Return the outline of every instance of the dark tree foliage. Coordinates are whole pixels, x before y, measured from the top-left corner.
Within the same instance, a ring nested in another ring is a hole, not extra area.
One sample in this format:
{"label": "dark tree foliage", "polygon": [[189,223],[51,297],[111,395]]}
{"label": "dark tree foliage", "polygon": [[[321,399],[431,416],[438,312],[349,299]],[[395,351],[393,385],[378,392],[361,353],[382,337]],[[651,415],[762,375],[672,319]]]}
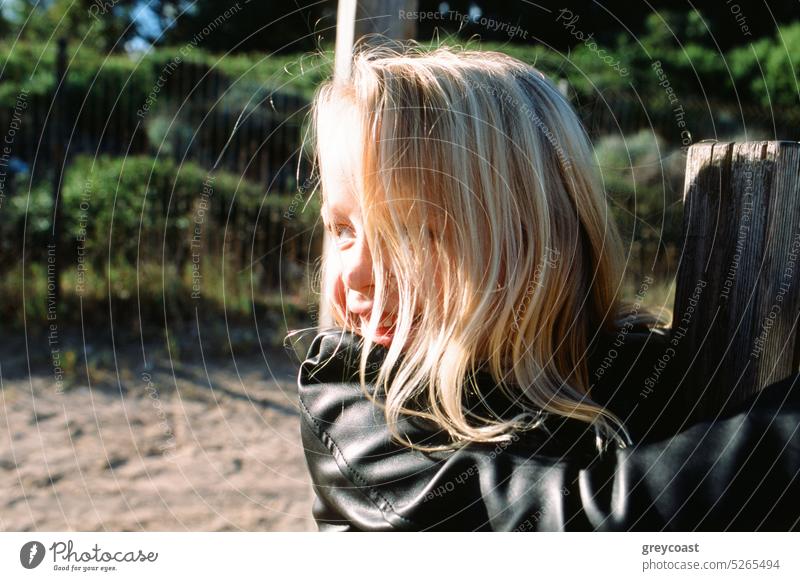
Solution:
{"label": "dark tree foliage", "polygon": [[[471,5],[479,6],[482,17],[510,25],[501,29],[496,25],[491,27],[472,21],[464,25],[456,18],[440,20],[428,19],[420,21],[419,34],[421,38],[430,38],[437,27],[440,33],[453,33],[461,27],[460,37],[477,34],[484,40],[506,41],[525,44],[541,43],[562,51],[581,42],[554,21],[561,11],[566,8],[577,17],[576,28],[593,34],[599,45],[614,45],[621,34],[631,37],[640,35],[645,29],[645,20],[655,11],[667,11],[687,14],[697,9],[713,35],[708,35],[707,46],[715,49],[714,39],[722,51],[773,34],[778,25],[794,21],[800,18],[800,8],[795,0],[617,0],[449,0],[445,2],[453,13],[469,15]],[[443,4],[442,0],[420,0],[419,11],[438,11]],[[509,34],[511,24],[519,26],[528,35]],[[744,34],[741,27],[743,21],[751,34]],[[680,40],[682,30],[675,32]]]}
{"label": "dark tree foliage", "polygon": [[198,0],[191,8],[172,21],[158,43],[173,45],[200,39],[204,49],[214,52],[252,52],[287,53],[312,50],[320,46],[320,35],[323,42],[335,39],[336,0],[276,0],[263,1],[227,0],[223,2],[210,0]]}
{"label": "dark tree foliage", "polygon": [[[14,37],[24,21],[23,37],[42,41],[50,38],[54,30],[72,40],[82,41],[99,50],[121,52],[126,41],[136,36],[160,46],[175,45],[194,41],[210,52],[246,52],[287,53],[312,50],[324,44],[330,45],[335,37],[337,0],[93,0],[19,0],[6,4],[0,14],[0,38]],[[603,46],[616,46],[624,36],[631,43],[647,31],[647,21],[656,11],[683,14],[686,19],[696,10],[701,17],[704,47],[724,51],[773,35],[778,26],[800,18],[796,0],[536,0],[419,0],[419,12],[428,14],[439,13],[444,16],[418,19],[419,40],[450,35],[465,39],[477,34],[482,40],[526,45],[537,44],[564,51],[581,43],[571,31],[582,30]],[[684,27],[668,30],[664,25],[664,34],[683,42]],[[564,25],[567,15],[576,19],[570,31]],[[131,22],[144,8],[149,18]]]}
{"label": "dark tree foliage", "polygon": [[105,52],[120,52],[124,50],[126,41],[137,35],[137,28],[133,22],[133,15],[141,0],[17,0],[13,2],[7,2],[0,13],[0,38],[15,40],[49,42],[58,37],[65,38],[69,44],[79,44]]}

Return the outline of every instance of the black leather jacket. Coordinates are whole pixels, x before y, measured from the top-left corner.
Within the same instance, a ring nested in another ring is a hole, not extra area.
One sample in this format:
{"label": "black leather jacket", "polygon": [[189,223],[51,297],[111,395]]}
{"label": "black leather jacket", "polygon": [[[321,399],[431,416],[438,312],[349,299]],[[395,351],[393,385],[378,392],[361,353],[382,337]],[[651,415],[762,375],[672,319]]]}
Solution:
{"label": "black leather jacket", "polygon": [[[382,411],[363,395],[356,380],[361,338],[340,330],[319,333],[298,373],[302,439],[316,497],[312,511],[320,531],[535,531],[634,530],[646,531],[797,530],[800,524],[800,376],[793,376],[769,387],[715,420],[682,427],[671,379],[661,376],[653,389],[654,364],[663,353],[667,336],[654,331],[627,334],[623,346],[601,343],[590,354],[590,370],[596,382],[591,396],[624,418],[637,444],[627,448],[610,447],[599,455],[594,433],[578,420],[547,418],[550,436],[543,429],[519,433],[510,443],[488,444],[471,443],[453,452],[421,453],[392,440]],[[414,441],[427,444],[442,441],[439,433],[411,418],[402,421],[401,430]],[[373,370],[386,351],[378,345],[370,355]]]}

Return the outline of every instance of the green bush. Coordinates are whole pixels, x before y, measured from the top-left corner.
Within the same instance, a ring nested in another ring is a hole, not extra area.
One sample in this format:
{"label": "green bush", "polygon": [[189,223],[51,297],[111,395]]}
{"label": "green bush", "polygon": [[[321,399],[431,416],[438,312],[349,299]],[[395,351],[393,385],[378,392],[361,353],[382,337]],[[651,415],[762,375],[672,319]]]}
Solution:
{"label": "green bush", "polygon": [[[287,295],[305,292],[303,257],[288,252],[293,246],[313,259],[318,251],[315,230],[319,212],[318,195],[308,199],[310,192],[267,192],[265,187],[225,171],[211,172],[194,163],[181,163],[147,156],[113,157],[79,156],[71,160],[62,185],[61,283],[67,311],[76,318],[81,311],[73,308],[79,297],[87,305],[113,301],[130,317],[157,320],[167,307],[183,316],[192,316],[198,303],[213,309],[223,307],[239,314],[249,313],[256,304],[268,309],[287,300]],[[25,303],[27,316],[45,316],[47,282],[46,249],[51,240],[53,210],[50,180],[43,180],[26,191],[20,187],[7,200],[0,237],[3,254],[0,312],[12,324],[21,323],[19,305]],[[196,264],[202,272],[202,303],[194,302]],[[26,261],[19,260],[24,238]],[[98,316],[108,309],[94,307],[92,312]],[[277,248],[282,239],[289,247]],[[284,278],[275,278],[279,268]],[[22,296],[22,280],[26,290]]]}
{"label": "green bush", "polygon": [[[61,203],[63,236],[74,245],[82,243],[82,257],[95,264],[132,264],[145,258],[161,259],[161,244],[170,244],[168,259],[185,259],[191,245],[197,223],[202,222],[203,252],[214,254],[221,250],[223,233],[228,229],[227,241],[250,243],[259,211],[258,228],[269,227],[270,213],[282,215],[291,207],[296,208],[290,221],[284,221],[287,228],[294,232],[314,223],[318,208],[316,198],[303,210],[293,193],[266,192],[263,186],[226,171],[209,172],[196,163],[188,162],[180,165],[168,158],[154,158],[147,156],[131,156],[126,158],[78,156],[70,162],[63,182]],[[52,226],[52,198],[50,181],[41,181],[26,192],[21,191],[9,198],[2,232],[4,248],[16,247],[24,232],[32,243],[31,248],[43,248],[49,238]],[[204,183],[209,185],[207,198],[203,199]],[[208,248],[215,239],[220,248]]]}
{"label": "green bush", "polygon": [[630,136],[607,136],[596,141],[595,150],[603,182],[615,221],[620,225],[623,237],[628,243],[638,245],[646,256],[644,260],[649,263],[667,246],[677,244],[681,236],[683,206],[681,202],[685,157],[679,149],[670,149],[662,140],[646,129]]}
{"label": "green bush", "polygon": [[735,49],[730,53],[729,64],[733,78],[742,80],[739,86],[739,96],[745,100],[769,108],[776,106],[796,107],[800,101],[800,89],[797,82],[800,77],[800,62],[797,57],[800,52],[800,22],[778,28],[775,38],[764,38],[748,46]]}

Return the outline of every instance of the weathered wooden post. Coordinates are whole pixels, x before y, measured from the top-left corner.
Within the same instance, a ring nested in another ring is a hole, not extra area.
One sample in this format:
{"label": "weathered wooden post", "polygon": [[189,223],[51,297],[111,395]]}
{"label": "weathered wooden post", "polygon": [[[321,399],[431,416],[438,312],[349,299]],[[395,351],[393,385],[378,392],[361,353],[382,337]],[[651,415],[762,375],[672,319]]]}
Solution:
{"label": "weathered wooden post", "polygon": [[672,351],[665,352],[665,358],[673,358],[677,364],[672,372],[681,383],[680,392],[692,409],[690,418],[712,417],[727,405],[735,404],[769,384],[797,371],[800,366],[800,339],[798,335],[798,317],[800,313],[800,142],[701,143],[691,146],[688,151],[684,191],[684,240],[678,272],[671,341]]}

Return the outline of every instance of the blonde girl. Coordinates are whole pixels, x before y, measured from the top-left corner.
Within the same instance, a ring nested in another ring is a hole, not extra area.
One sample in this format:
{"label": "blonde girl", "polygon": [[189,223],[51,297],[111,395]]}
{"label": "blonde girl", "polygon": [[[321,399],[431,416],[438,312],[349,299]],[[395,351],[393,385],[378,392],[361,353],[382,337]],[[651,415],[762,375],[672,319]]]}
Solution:
{"label": "blonde girl", "polygon": [[[630,441],[621,419],[592,400],[586,349],[600,334],[617,332],[623,325],[652,324],[659,320],[622,302],[624,260],[622,243],[607,206],[589,139],[569,103],[540,71],[502,53],[440,48],[432,51],[384,46],[356,51],[350,83],[321,85],[313,104],[314,139],[321,173],[322,217],[335,249],[323,263],[324,299],[330,301],[335,324],[365,337],[365,354],[375,342],[389,349],[377,383],[383,387],[387,420],[391,426],[404,414],[421,415],[448,432],[454,446],[471,441],[500,442],[519,430],[535,429],[545,414],[576,418],[595,429],[599,442],[626,445]],[[465,380],[481,365],[496,380],[496,390],[527,411],[503,420],[476,414],[464,406]],[[403,365],[389,383],[390,371],[403,355]]]}
{"label": "blonde girl", "polygon": [[[800,494],[799,375],[767,388],[741,408],[713,423],[697,424],[671,438],[642,438],[661,416],[681,421],[682,413],[665,405],[645,405],[640,392],[652,359],[638,359],[648,342],[662,348],[669,336],[657,329],[658,319],[637,305],[622,301],[624,262],[622,244],[607,207],[590,142],[568,102],[538,70],[503,54],[444,48],[361,48],[356,52],[350,81],[321,86],[313,103],[312,128],[321,178],[322,216],[334,250],[322,259],[323,300],[329,301],[335,326],[317,334],[298,373],[301,435],[316,497],[312,512],[320,530],[796,530],[800,512],[792,501]],[[647,393],[647,403],[676,389],[673,380],[663,373],[657,393]],[[627,426],[637,424],[635,443]]]}

